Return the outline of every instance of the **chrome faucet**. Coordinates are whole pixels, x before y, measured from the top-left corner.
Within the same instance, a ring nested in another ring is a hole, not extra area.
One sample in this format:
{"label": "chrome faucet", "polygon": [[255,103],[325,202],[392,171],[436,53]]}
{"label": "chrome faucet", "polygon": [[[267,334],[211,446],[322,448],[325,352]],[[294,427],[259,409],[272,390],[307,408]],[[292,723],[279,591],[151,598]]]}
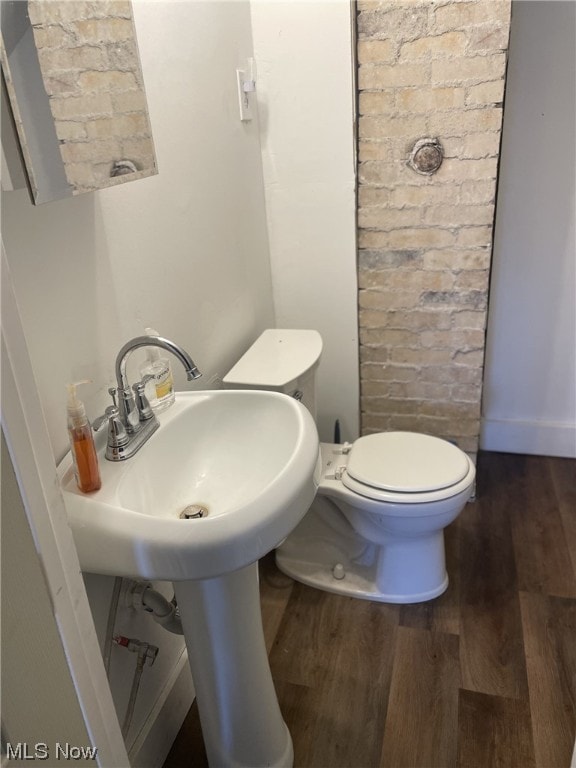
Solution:
{"label": "chrome faucet", "polygon": [[[182,364],[185,369],[188,380],[195,380],[202,375],[189,355],[178,345],[164,337],[143,335],[134,338],[123,345],[116,358],[115,369],[117,388],[109,388],[114,404],[106,409],[105,414],[94,422],[94,429],[98,429],[108,419],[108,438],[106,458],[113,461],[120,461],[132,457],[159,427],[159,423],[150,406],[144,391],[146,382],[152,377],[146,376],[131,388],[126,373],[127,360],[134,350],[146,346],[157,346],[173,354]],[[118,404],[115,402],[118,395]]]}
{"label": "chrome faucet", "polygon": [[118,390],[120,417],[125,426],[128,433],[137,432],[140,427],[140,416],[126,374],[127,359],[135,349],[147,346],[156,346],[162,348],[176,356],[185,368],[188,380],[198,379],[201,375],[192,359],[183,349],[173,342],[163,337],[143,335],[134,338],[126,343],[120,350],[116,358],[115,369]]}

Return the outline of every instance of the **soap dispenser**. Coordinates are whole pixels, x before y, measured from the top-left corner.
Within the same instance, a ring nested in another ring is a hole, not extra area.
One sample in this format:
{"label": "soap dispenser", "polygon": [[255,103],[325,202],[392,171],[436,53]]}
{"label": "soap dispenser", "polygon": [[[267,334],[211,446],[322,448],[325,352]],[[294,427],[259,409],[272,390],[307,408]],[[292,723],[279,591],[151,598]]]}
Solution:
{"label": "soap dispenser", "polygon": [[84,404],[77,397],[76,388],[80,385],[90,382],[86,380],[68,384],[67,423],[75,476],[78,487],[82,492],[86,493],[99,490],[101,486],[101,481],[96,450],[91,426],[87,418]]}
{"label": "soap dispenser", "polygon": [[[149,385],[149,393],[148,400],[153,411],[159,412],[164,410],[174,403],[175,399],[174,382],[169,360],[165,357],[161,357],[158,347],[150,346],[146,348],[147,350],[147,361],[141,369],[141,373],[143,377],[148,377]],[[151,328],[146,328],[145,331],[148,336],[158,337],[159,333]]]}

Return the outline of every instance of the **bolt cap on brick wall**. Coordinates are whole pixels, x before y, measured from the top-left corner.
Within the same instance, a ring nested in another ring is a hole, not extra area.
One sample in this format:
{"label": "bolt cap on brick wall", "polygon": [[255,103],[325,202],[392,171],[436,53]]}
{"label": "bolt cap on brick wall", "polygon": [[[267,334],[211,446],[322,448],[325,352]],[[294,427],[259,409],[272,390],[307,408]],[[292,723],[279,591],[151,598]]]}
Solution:
{"label": "bolt cap on brick wall", "polygon": [[408,166],[418,173],[424,175],[431,175],[437,172],[443,161],[444,155],[443,148],[438,138],[421,138],[413,146],[407,161]]}

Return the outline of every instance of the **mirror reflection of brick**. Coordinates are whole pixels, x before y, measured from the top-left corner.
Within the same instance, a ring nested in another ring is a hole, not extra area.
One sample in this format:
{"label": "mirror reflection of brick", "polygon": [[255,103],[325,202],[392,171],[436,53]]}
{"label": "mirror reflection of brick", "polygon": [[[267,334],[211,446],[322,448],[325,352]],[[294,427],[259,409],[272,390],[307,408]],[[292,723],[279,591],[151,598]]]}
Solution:
{"label": "mirror reflection of brick", "polygon": [[[94,3],[87,0],[29,0],[28,6],[45,88],[48,95],[67,179],[76,194],[93,190],[156,173],[156,161],[132,14],[132,4],[124,0]],[[136,170],[130,174],[115,173],[115,163],[128,160]]]}

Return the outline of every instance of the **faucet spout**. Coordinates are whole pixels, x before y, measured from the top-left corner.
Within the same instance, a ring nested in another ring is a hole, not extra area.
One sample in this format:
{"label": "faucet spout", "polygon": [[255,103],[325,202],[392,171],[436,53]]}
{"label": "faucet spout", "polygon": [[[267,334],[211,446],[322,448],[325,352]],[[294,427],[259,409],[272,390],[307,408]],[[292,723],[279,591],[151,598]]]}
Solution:
{"label": "faucet spout", "polygon": [[177,344],[164,337],[143,335],[134,338],[126,343],[120,350],[116,359],[115,369],[118,388],[121,392],[130,391],[129,384],[126,373],[127,360],[130,355],[135,349],[147,346],[157,346],[173,354],[181,363],[185,369],[188,380],[193,380],[198,378],[202,375],[188,353]]}

